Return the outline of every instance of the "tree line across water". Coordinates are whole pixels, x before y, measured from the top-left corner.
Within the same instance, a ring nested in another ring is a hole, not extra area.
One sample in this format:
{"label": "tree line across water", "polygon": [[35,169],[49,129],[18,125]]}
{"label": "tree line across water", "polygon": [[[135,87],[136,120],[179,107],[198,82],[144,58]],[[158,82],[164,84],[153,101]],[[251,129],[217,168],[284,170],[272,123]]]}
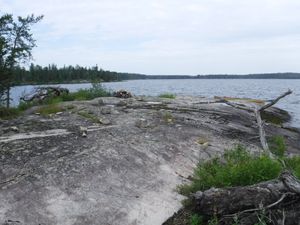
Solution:
{"label": "tree line across water", "polygon": [[74,66],[66,66],[59,68],[54,64],[42,67],[43,66],[31,64],[29,69],[19,67],[15,67],[13,71],[14,83],[15,85],[22,84],[35,84],[58,83],[66,83],[87,81],[91,81],[95,80],[107,82],[114,81],[126,80],[135,79],[144,79],[145,75],[130,73],[122,73],[104,70],[97,66],[91,67],[83,67],[78,65]]}
{"label": "tree line across water", "polygon": [[195,76],[187,75],[147,75],[132,73],[123,73],[110,71],[101,69],[97,66],[89,67],[85,67],[77,65],[75,66],[70,65],[70,66],[57,67],[54,63],[44,67],[39,65],[31,64],[28,69],[20,67],[15,67],[13,71],[14,83],[15,85],[24,84],[37,84],[58,83],[62,83],[87,82],[95,80],[107,82],[116,81],[138,79],[300,79],[300,73],[272,73],[258,74],[236,75],[225,74],[213,75],[199,75]]}

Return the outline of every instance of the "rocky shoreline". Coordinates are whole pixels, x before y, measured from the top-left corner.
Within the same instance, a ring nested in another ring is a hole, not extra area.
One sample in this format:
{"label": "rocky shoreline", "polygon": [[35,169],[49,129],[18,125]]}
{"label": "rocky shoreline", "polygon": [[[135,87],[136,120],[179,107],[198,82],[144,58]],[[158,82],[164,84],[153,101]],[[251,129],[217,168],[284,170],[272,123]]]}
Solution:
{"label": "rocky shoreline", "polygon": [[[221,153],[237,144],[242,144],[254,152],[260,149],[258,130],[254,115],[250,112],[234,108],[207,98],[182,96],[175,99],[165,99],[153,97],[137,97],[122,99],[113,97],[99,98],[89,101],[59,103],[63,110],[57,114],[43,116],[36,113],[39,107],[34,107],[26,111],[24,115],[15,119],[0,122],[0,224],[82,224],[125,225],[129,224],[158,225],[162,223],[180,209],[182,197],[175,190],[177,185],[187,182],[199,160],[205,160]],[[300,154],[300,135],[298,131],[284,125],[290,118],[285,111],[272,107],[266,111],[265,118],[268,120],[265,127],[267,137],[278,135],[285,137],[289,154]],[[274,124],[271,118],[279,118],[280,123]],[[250,104],[247,100],[243,104]]]}

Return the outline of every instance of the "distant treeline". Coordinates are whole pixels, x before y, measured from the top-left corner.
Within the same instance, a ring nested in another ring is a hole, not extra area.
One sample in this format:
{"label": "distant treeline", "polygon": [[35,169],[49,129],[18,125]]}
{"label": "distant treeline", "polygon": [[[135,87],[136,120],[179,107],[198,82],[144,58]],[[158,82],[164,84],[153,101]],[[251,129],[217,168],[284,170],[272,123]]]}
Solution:
{"label": "distant treeline", "polygon": [[54,64],[49,65],[44,67],[37,65],[31,64],[28,69],[18,67],[13,70],[14,82],[16,85],[21,84],[32,84],[55,83],[64,83],[86,81],[90,81],[97,80],[107,82],[111,81],[115,81],[135,79],[145,79],[145,75],[130,73],[121,73],[103,70],[98,68],[98,66],[91,67],[73,66],[66,66],[59,68]]}
{"label": "distant treeline", "polygon": [[196,78],[201,79],[300,79],[300,73],[293,73],[287,72],[289,73],[270,73],[256,74],[238,75],[229,75],[225,74],[217,75],[200,75],[196,76]]}
{"label": "distant treeline", "polygon": [[195,76],[187,75],[147,75],[131,73],[122,73],[109,71],[98,68],[98,66],[91,67],[73,66],[66,66],[59,68],[54,64],[42,67],[42,66],[31,64],[29,68],[27,69],[19,67],[15,68],[13,72],[14,80],[14,85],[23,84],[35,84],[58,83],[86,82],[97,80],[106,82],[115,81],[138,79],[300,79],[300,73],[275,73],[259,74],[237,75],[224,74],[212,75],[199,75]]}
{"label": "distant treeline", "polygon": [[254,74],[241,75],[227,74],[222,74],[202,75],[193,76],[189,75],[156,75],[146,76],[146,79],[300,79],[300,73],[293,73],[287,72],[289,73],[274,73]]}

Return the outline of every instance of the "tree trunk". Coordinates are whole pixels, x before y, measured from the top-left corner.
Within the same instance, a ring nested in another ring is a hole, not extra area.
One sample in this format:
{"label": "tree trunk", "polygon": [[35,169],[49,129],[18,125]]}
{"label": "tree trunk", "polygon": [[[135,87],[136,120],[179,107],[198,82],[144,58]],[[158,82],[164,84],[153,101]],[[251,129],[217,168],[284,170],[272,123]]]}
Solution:
{"label": "tree trunk", "polygon": [[[300,221],[300,181],[292,175],[290,171],[284,171],[278,179],[264,182],[255,185],[240,187],[236,187],[220,189],[212,188],[203,192],[197,192],[194,195],[194,200],[196,211],[200,214],[211,217],[216,216],[220,219],[220,224],[232,224],[235,217],[244,222],[238,224],[252,224],[256,223],[255,221],[259,220],[259,214],[265,213],[269,220],[272,220],[273,224],[285,224],[281,221],[286,220],[286,224],[299,224],[295,221]],[[273,218],[276,214],[277,218]],[[289,215],[288,220],[286,215]]]}
{"label": "tree trunk", "polygon": [[10,106],[10,86],[8,86],[6,92],[6,107],[9,108]]}

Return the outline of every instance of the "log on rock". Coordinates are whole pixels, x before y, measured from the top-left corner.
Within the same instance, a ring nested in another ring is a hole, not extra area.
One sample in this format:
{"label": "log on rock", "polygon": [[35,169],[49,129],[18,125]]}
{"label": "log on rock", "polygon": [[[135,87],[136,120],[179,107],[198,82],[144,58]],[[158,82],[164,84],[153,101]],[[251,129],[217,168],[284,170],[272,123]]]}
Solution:
{"label": "log on rock", "polygon": [[69,90],[65,88],[57,87],[39,87],[35,89],[34,92],[28,95],[26,95],[20,98],[20,100],[27,102],[38,101],[42,101],[50,97],[55,97],[59,96],[63,94],[68,94],[69,92]]}
{"label": "log on rock", "polygon": [[[226,218],[233,218],[237,216],[245,217],[245,216],[249,218],[254,216],[257,220],[257,213],[260,211],[269,211],[278,212],[278,210],[286,215],[289,215],[289,220],[300,218],[299,207],[300,209],[300,181],[288,171],[284,171],[278,179],[264,182],[249,186],[226,188],[222,189],[212,188],[203,192],[199,191],[193,195],[196,211],[200,214],[211,217],[216,216],[226,221]],[[244,222],[244,224],[252,224],[251,223]],[[285,223],[289,225],[294,223]]]}

